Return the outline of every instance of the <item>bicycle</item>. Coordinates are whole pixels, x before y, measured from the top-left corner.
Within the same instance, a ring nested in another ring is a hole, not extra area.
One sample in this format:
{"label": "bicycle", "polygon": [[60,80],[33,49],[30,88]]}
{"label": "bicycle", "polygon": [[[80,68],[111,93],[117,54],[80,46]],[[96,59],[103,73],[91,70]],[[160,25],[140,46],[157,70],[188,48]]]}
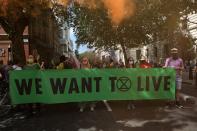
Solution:
{"label": "bicycle", "polygon": [[11,110],[12,107],[10,103],[9,92],[9,86],[8,82],[1,80],[0,83],[0,117],[7,115]]}

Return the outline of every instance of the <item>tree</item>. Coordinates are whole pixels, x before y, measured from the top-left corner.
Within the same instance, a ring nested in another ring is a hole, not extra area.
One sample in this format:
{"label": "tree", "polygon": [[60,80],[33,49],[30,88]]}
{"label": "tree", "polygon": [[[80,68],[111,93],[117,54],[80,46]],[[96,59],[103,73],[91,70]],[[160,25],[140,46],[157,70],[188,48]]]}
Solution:
{"label": "tree", "polygon": [[9,36],[9,38],[12,42],[12,46],[13,54],[14,59],[17,59],[21,61],[21,62],[25,62],[25,58],[23,42],[23,32],[26,26],[28,25],[30,17],[37,14],[42,6],[46,4],[46,1],[33,0],[29,1],[23,0],[1,0],[0,3],[2,5],[0,8],[0,23]]}
{"label": "tree", "polygon": [[179,54],[181,58],[185,61],[186,60],[193,60],[195,57],[195,53],[193,45],[194,41],[192,40],[191,36],[186,36],[182,34],[176,34],[177,44],[178,42],[177,47],[179,50]]}
{"label": "tree", "polygon": [[70,25],[74,27],[75,33],[77,37],[77,44],[81,45],[86,44],[90,47],[109,49],[107,48],[117,49],[118,45],[120,45],[124,53],[126,59],[127,59],[126,48],[135,47],[140,45],[152,43],[158,41],[167,40],[170,45],[175,42],[174,34],[179,30],[179,25],[181,22],[180,18],[185,15],[197,9],[193,7],[195,7],[196,3],[189,0],[144,0],[134,0],[136,8],[134,15],[121,21],[120,23],[115,25],[111,22],[111,18],[109,14],[108,10],[102,2],[103,1],[95,3],[97,5],[96,8],[91,8],[88,6],[84,6],[77,3],[74,3],[71,16],[72,24]]}
{"label": "tree", "polygon": [[[134,47],[143,44],[148,44],[158,40],[167,39],[170,41],[174,41],[173,34],[178,28],[180,21],[180,17],[188,14],[191,12],[196,11],[197,4],[197,0],[115,0],[117,1],[111,0],[0,0],[0,5],[4,5],[0,7],[0,23],[4,29],[8,34],[10,39],[12,42],[12,47],[14,54],[14,58],[20,59],[23,63],[25,60],[24,50],[23,47],[22,34],[25,28],[29,23],[30,17],[35,17],[40,14],[44,10],[51,10],[59,21],[63,20],[67,20],[67,17],[63,17],[68,13],[70,17],[68,21],[74,29],[77,39],[77,44],[86,44],[90,47],[98,48],[102,48],[109,49],[107,48],[117,49],[118,45],[120,45],[125,55],[125,59],[127,59],[126,52],[126,48]],[[69,9],[68,10],[60,5],[69,5]]]}
{"label": "tree", "polygon": [[65,11],[63,15],[62,12],[60,10],[59,5],[65,4],[69,1],[65,0],[0,0],[0,5],[4,5],[0,7],[0,23],[1,25],[9,36],[9,38],[12,42],[12,46],[13,56],[14,59],[17,59],[24,63],[25,61],[25,56],[23,42],[23,33],[26,26],[28,26],[30,21],[29,20],[33,17],[35,17],[42,13],[42,11],[51,9],[52,10],[57,12],[53,14],[55,15],[59,15],[63,16],[65,13]]}
{"label": "tree", "polygon": [[148,40],[147,33],[144,29],[142,25],[145,24],[142,20],[142,16],[140,12],[142,12],[145,10],[140,10],[136,13],[135,18],[129,19],[126,21],[118,25],[114,25],[108,15],[108,12],[103,3],[96,3],[99,4],[99,8],[92,9],[82,6],[77,3],[76,2],[73,8],[74,15],[71,16],[73,21],[73,27],[74,27],[77,38],[77,43],[80,44],[87,44],[90,48],[94,47],[96,48],[113,49],[117,49],[117,45],[121,45],[126,58],[126,48],[129,47],[133,47],[138,45],[141,43],[146,43]]}

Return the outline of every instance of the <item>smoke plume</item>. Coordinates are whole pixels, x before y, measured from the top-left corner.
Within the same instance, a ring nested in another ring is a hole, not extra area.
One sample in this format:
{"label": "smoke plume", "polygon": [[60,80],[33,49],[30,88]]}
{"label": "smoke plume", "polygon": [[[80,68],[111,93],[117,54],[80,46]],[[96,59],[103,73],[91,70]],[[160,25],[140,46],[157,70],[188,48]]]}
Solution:
{"label": "smoke plume", "polygon": [[[101,1],[104,5],[108,12],[108,14],[110,18],[113,25],[118,25],[124,20],[132,16],[133,15],[134,15],[136,8],[134,0],[101,0]],[[99,8],[98,2],[99,4],[98,0],[74,0],[80,4],[80,5],[85,6],[91,9]]]}
{"label": "smoke plume", "polygon": [[102,0],[104,4],[108,11],[108,13],[111,18],[111,20],[114,25],[118,25],[124,20],[132,16],[133,15],[134,15],[136,7],[134,1],[132,0]]}

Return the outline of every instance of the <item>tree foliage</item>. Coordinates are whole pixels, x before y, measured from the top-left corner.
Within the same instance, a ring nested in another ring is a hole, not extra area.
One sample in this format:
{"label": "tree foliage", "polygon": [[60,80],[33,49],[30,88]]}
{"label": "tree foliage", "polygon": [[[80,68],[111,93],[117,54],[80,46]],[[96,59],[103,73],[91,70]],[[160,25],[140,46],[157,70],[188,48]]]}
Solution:
{"label": "tree foliage", "polygon": [[[12,39],[14,56],[15,57],[24,61],[24,51],[23,47],[22,34],[25,28],[29,23],[30,17],[35,17],[45,10],[50,10],[58,20],[60,22],[67,20],[74,29],[77,39],[77,45],[86,45],[91,48],[117,49],[120,44],[126,57],[126,48],[135,47],[140,45],[153,43],[156,41],[160,41],[165,40],[169,43],[175,43],[178,41],[175,37],[177,32],[180,32],[180,23],[187,23],[183,21],[189,13],[197,11],[197,0],[0,0],[0,10],[0,24],[9,35],[11,41]],[[67,5],[68,9],[61,5]],[[67,14],[69,14],[69,18],[68,20]],[[113,19],[119,19],[118,21]]]}
{"label": "tree foliage", "polygon": [[90,48],[94,47],[95,48],[106,48],[104,49],[112,48],[116,49],[117,45],[121,45],[124,53],[126,55],[125,48],[135,47],[144,44],[148,44],[153,43],[156,41],[161,41],[166,40],[170,44],[176,44],[176,38],[174,37],[176,33],[181,31],[180,27],[180,23],[182,23],[181,18],[187,15],[192,12],[196,11],[197,1],[185,0],[134,0],[136,5],[136,9],[134,15],[129,18],[125,19],[118,25],[113,25],[110,18],[108,11],[105,7],[102,2],[98,3],[100,5],[95,8],[88,8],[88,6],[84,6],[77,3],[73,5],[71,17],[72,25],[74,28],[75,33],[77,37],[77,44],[80,45],[87,44]]}
{"label": "tree foliage", "polygon": [[[0,6],[0,25],[2,26],[9,36],[9,37],[12,42],[13,57],[16,59],[20,60],[21,62],[25,62],[25,58],[23,42],[23,33],[26,26],[28,26],[32,17],[36,17],[40,15],[43,11],[50,10],[55,11],[55,13],[54,14],[60,17],[61,16],[65,16],[65,8],[60,8],[63,4],[67,4],[67,0],[62,1],[58,0],[0,0],[0,5],[4,6]],[[64,17],[60,18],[63,19],[63,18]]]}

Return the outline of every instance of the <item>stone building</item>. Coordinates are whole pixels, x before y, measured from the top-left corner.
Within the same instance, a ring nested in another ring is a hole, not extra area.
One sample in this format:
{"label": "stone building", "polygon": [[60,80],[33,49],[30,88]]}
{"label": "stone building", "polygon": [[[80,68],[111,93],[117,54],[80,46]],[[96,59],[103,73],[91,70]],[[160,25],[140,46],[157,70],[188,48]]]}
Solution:
{"label": "stone building", "polygon": [[73,50],[73,46],[71,41],[69,38],[69,30],[66,24],[64,24],[60,26],[55,18],[51,12],[52,11],[43,11],[43,13],[37,17],[32,19],[29,27],[30,41],[30,49],[32,50],[36,49],[41,59],[49,61],[53,60],[57,61],[59,60],[59,56],[65,54],[63,55],[69,56],[72,54]]}

